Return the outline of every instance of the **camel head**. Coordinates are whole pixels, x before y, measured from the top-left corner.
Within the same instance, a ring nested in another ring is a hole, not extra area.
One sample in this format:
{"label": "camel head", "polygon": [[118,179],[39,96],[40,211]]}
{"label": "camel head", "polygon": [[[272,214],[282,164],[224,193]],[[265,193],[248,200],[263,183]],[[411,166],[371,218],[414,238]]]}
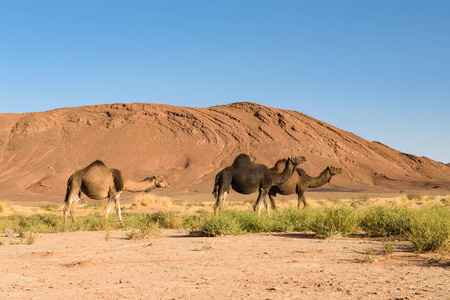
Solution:
{"label": "camel head", "polygon": [[156,187],[163,188],[170,188],[170,184],[160,177],[159,176],[155,176],[155,183]]}
{"label": "camel head", "polygon": [[294,165],[298,165],[303,163],[307,161],[307,159],[305,157],[301,156],[290,156],[289,159],[292,163]]}
{"label": "camel head", "polygon": [[339,174],[341,174],[343,170],[341,169],[343,168],[332,167],[334,166],[328,166],[327,168],[332,176]]}

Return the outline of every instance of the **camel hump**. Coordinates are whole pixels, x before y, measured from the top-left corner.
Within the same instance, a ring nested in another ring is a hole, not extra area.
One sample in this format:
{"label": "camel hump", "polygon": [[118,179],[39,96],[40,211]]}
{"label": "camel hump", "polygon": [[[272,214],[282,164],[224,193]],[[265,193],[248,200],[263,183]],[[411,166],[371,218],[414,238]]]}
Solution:
{"label": "camel hump", "polygon": [[234,167],[238,167],[247,165],[251,163],[252,163],[252,161],[249,155],[245,154],[241,154],[237,156],[233,162],[232,166]]}
{"label": "camel hump", "polygon": [[87,165],[86,169],[88,168],[100,166],[104,166],[106,165],[102,162],[104,161],[98,160],[95,161],[88,166]]}
{"label": "camel hump", "polygon": [[283,158],[283,159],[278,160],[273,168],[271,168],[271,172],[272,171],[276,173],[282,173],[286,166],[287,159]]}
{"label": "camel hump", "polygon": [[306,175],[307,175],[305,171],[302,169],[301,168],[297,168],[296,170],[299,175],[303,177]]}
{"label": "camel hump", "polygon": [[116,191],[119,192],[123,190],[124,186],[124,182],[122,172],[116,169],[111,169],[111,172],[113,176],[114,184]]}

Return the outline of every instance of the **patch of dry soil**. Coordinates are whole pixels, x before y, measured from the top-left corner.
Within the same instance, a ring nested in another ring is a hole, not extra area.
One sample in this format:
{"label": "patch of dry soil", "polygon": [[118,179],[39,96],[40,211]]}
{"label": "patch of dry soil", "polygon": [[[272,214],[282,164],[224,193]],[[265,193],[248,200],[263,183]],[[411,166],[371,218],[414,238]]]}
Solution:
{"label": "patch of dry soil", "polygon": [[[33,245],[11,245],[7,237],[2,237],[3,244],[0,248],[0,299],[7,299],[212,299],[323,299],[332,297],[338,299],[449,299],[450,290],[450,270],[448,265],[430,264],[426,262],[431,254],[419,256],[410,251],[406,242],[396,241],[389,260],[382,255],[383,242],[363,239],[349,239],[319,240],[303,234],[264,234],[210,238],[200,237],[188,237],[184,230],[164,230],[161,237],[135,241],[125,240],[125,231],[111,231],[109,241],[105,241],[105,232],[78,232],[47,234],[40,234]],[[370,247],[379,261],[372,263],[361,263]]]}

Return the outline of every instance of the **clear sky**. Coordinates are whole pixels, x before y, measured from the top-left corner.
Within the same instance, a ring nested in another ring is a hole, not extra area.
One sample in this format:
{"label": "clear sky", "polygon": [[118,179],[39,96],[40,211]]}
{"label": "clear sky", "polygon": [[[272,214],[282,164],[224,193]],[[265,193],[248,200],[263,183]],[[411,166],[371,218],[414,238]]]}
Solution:
{"label": "clear sky", "polygon": [[204,107],[241,101],[250,101],[273,107],[299,111],[370,140],[381,142],[400,151],[429,157],[446,163],[450,163],[450,1],[378,0],[374,1],[298,0],[226,0],[94,1],[72,0],[38,1],[0,0],[0,113],[45,111],[56,108],[122,102],[145,102],[198,107]]}

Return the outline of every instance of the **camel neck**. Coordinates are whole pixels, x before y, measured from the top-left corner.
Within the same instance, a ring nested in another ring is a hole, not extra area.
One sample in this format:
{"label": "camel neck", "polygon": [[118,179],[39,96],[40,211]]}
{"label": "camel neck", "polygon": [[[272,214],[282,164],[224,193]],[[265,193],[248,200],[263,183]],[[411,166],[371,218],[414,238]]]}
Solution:
{"label": "camel neck", "polygon": [[278,185],[285,183],[288,179],[289,180],[292,175],[294,171],[294,166],[290,160],[287,160],[285,164],[285,168],[284,168],[283,172],[279,173],[275,173],[272,171],[273,184]]}
{"label": "camel neck", "polygon": [[317,177],[309,177],[309,182],[308,187],[311,188],[316,188],[321,186],[329,182],[332,176],[331,175],[330,171],[327,169],[326,169]]}
{"label": "camel neck", "polygon": [[133,180],[125,179],[124,184],[124,189],[125,191],[134,192],[141,192],[148,191],[154,188],[155,188],[155,180],[134,181]]}

